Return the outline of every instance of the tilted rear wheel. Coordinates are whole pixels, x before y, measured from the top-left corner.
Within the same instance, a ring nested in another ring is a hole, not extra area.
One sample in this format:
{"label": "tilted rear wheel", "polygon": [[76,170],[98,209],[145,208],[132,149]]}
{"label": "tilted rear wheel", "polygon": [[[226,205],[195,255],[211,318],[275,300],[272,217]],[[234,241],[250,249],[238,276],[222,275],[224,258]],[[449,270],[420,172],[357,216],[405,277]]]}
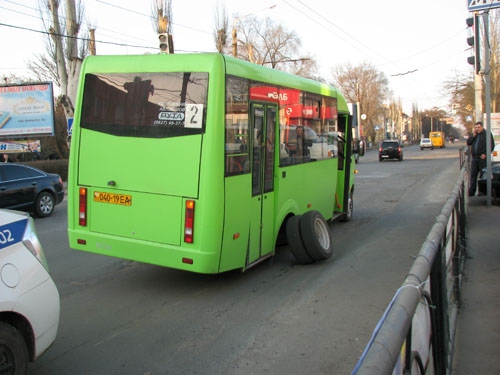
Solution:
{"label": "tilted rear wheel", "polygon": [[300,227],[301,217],[299,214],[288,219],[286,226],[286,234],[289,248],[292,253],[299,264],[309,264],[314,262],[312,258],[307,251],[305,247],[301,236]]}
{"label": "tilted rear wheel", "polygon": [[305,248],[311,257],[316,261],[320,261],[325,260],[331,257],[333,253],[333,243],[330,229],[327,222],[318,211],[313,210],[305,213],[300,220],[300,231]]}

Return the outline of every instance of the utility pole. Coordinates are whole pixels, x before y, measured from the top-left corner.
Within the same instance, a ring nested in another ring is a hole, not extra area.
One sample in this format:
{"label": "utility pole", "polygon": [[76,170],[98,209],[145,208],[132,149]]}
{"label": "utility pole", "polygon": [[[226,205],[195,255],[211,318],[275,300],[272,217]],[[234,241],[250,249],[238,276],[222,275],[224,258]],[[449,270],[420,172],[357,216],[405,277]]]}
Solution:
{"label": "utility pole", "polygon": [[486,124],[486,146],[487,172],[487,206],[491,206],[491,194],[492,190],[491,181],[491,141],[491,100],[490,77],[490,56],[489,33],[489,11],[483,11],[484,41],[484,57],[485,61],[484,64],[485,98]]}
{"label": "utility pole", "polygon": [[483,106],[482,99],[483,84],[483,80],[481,75],[475,73],[474,77],[475,97],[475,118],[476,122],[478,121],[482,121],[483,114],[482,111]]}
{"label": "utility pole", "polygon": [[236,23],[233,27],[232,32],[232,51],[233,57],[237,57],[237,26]]}
{"label": "utility pole", "polygon": [[90,55],[96,55],[96,51],[95,34],[95,29],[90,29],[89,32],[89,42],[88,46]]}

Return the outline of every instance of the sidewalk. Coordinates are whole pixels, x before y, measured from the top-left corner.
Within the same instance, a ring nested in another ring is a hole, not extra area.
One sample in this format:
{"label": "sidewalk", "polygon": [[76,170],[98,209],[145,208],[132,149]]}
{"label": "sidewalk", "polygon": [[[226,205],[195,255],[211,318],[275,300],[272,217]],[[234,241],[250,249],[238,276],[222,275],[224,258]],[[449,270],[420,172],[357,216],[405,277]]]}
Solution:
{"label": "sidewalk", "polygon": [[465,262],[464,281],[462,287],[462,303],[458,317],[453,368],[452,375],[489,374],[500,374],[500,360],[498,353],[500,346],[500,206],[486,206],[486,196],[469,197],[468,212],[467,257]]}

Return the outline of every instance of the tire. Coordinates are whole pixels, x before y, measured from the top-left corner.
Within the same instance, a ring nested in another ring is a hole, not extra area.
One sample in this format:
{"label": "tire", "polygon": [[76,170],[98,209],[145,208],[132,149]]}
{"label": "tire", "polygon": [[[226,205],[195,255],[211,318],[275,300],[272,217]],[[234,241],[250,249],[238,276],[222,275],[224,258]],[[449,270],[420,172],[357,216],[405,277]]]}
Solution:
{"label": "tire", "polygon": [[288,244],[290,250],[294,256],[298,264],[310,264],[314,261],[307,251],[303,243],[302,238],[300,232],[300,227],[301,217],[299,214],[288,219],[286,226],[286,233]]}
{"label": "tire", "polygon": [[347,222],[351,220],[353,215],[353,210],[354,206],[353,201],[353,192],[351,191],[349,195],[348,202],[347,212],[343,214],[341,218],[340,217],[340,221],[345,222]]}
{"label": "tire", "polygon": [[47,217],[51,215],[55,207],[55,200],[53,196],[49,193],[47,192],[41,192],[38,196],[36,200],[36,204],[35,208],[37,216],[42,217]]}
{"label": "tire", "polygon": [[305,248],[314,261],[319,261],[326,260],[332,256],[333,252],[333,243],[330,229],[326,221],[318,211],[313,210],[305,213],[300,220],[300,232]]}
{"label": "tire", "polygon": [[22,335],[17,329],[10,325],[2,322],[0,322],[0,373],[10,375],[25,375],[27,372],[28,356],[28,352],[26,344]]}

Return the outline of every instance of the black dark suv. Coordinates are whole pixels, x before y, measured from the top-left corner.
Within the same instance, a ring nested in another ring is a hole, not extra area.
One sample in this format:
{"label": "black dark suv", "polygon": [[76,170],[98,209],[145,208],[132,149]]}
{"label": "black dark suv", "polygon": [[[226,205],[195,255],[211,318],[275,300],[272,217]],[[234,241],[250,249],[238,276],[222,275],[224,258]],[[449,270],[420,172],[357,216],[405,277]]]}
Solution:
{"label": "black dark suv", "polygon": [[380,144],[379,151],[379,161],[382,161],[386,159],[397,159],[402,162],[403,158],[403,152],[402,147],[397,140],[385,140]]}

